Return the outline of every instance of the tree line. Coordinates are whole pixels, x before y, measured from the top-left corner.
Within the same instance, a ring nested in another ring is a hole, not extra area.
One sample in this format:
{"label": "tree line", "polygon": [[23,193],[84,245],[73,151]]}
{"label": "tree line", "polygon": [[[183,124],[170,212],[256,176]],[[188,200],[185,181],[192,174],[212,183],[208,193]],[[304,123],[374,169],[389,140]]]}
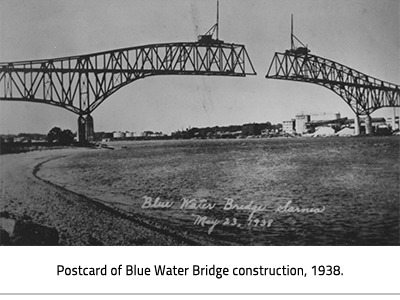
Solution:
{"label": "tree line", "polygon": [[198,128],[199,127],[187,128],[186,130],[178,131],[171,133],[172,138],[184,139],[199,138],[205,138],[212,137],[218,135],[225,137],[233,137],[234,134],[244,136],[260,135],[266,131],[270,132],[274,131],[279,132],[282,128],[282,124],[272,124],[273,123],[269,122],[264,123],[251,123],[240,125],[219,126]]}

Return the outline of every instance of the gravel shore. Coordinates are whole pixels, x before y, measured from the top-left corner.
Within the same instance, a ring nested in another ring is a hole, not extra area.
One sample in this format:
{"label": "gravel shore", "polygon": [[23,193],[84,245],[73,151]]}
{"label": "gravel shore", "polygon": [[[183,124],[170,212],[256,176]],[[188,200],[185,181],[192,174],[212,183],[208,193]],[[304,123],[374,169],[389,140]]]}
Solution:
{"label": "gravel shore", "polygon": [[108,151],[79,148],[38,151],[25,153],[4,155],[0,156],[1,204],[0,211],[4,211],[19,217],[29,217],[35,223],[54,228],[59,232],[59,245],[180,245],[191,244],[191,242],[153,226],[126,216],[110,209],[85,197],[39,179],[35,174],[42,164],[47,161],[88,151]]}

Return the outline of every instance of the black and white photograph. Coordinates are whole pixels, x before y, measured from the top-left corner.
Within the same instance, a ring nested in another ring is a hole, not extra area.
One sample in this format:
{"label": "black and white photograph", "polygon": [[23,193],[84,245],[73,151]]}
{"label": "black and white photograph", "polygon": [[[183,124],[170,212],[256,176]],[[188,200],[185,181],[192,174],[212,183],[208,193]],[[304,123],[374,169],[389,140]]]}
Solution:
{"label": "black and white photograph", "polygon": [[1,246],[400,246],[400,139],[399,126],[400,104],[400,3],[395,0],[251,0],[247,1],[231,0],[0,0],[0,224]]}

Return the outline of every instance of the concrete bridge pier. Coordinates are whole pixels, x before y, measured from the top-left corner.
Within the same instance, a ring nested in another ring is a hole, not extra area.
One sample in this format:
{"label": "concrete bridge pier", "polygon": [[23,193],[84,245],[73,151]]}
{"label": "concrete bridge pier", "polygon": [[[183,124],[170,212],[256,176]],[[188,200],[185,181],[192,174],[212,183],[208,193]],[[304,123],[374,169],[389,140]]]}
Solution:
{"label": "concrete bridge pier", "polygon": [[354,120],[354,134],[356,135],[360,135],[361,132],[360,127],[360,118],[358,114],[356,114]]}
{"label": "concrete bridge pier", "polygon": [[366,115],[365,120],[365,131],[366,135],[368,135],[372,134],[372,120],[370,115],[368,115],[370,114]]}
{"label": "concrete bridge pier", "polygon": [[87,115],[86,122],[86,138],[88,142],[94,142],[94,121],[92,116],[91,115]]}
{"label": "concrete bridge pier", "polygon": [[91,115],[87,115],[86,117],[82,115],[80,115],[78,119],[78,143],[83,144],[94,141],[94,121],[92,116]]}
{"label": "concrete bridge pier", "polygon": [[80,115],[78,119],[78,141],[80,144],[84,144],[86,140],[86,134],[85,125],[86,121],[84,117],[85,116]]}

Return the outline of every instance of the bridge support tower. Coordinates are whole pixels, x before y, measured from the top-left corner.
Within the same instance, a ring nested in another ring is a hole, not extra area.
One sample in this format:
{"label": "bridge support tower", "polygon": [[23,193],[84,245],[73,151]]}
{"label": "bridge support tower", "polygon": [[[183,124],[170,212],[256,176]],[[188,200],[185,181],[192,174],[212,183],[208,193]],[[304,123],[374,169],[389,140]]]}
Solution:
{"label": "bridge support tower", "polygon": [[365,134],[368,135],[372,134],[372,120],[370,115],[368,113],[365,117]]}
{"label": "bridge support tower", "polygon": [[94,121],[92,116],[91,115],[83,116],[85,115],[80,115],[78,119],[78,141],[80,144],[84,144],[88,142],[93,142],[94,140]]}
{"label": "bridge support tower", "polygon": [[354,134],[356,135],[360,135],[361,132],[360,127],[360,118],[358,114],[355,114],[354,123]]}

